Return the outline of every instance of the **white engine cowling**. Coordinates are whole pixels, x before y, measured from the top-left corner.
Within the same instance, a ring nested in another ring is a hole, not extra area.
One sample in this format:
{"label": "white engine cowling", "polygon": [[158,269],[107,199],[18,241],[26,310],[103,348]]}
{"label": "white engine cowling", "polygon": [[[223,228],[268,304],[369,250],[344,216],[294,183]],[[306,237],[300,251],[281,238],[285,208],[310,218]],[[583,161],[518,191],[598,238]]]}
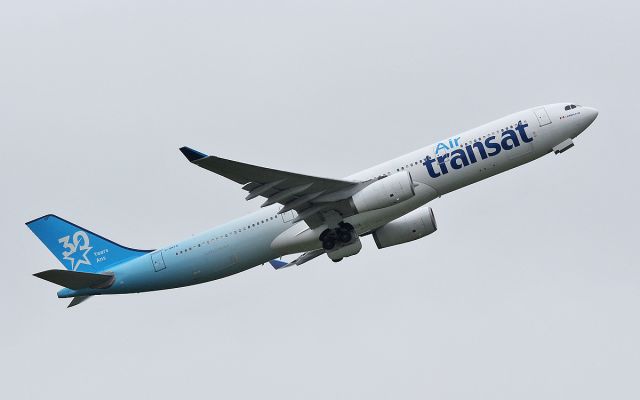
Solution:
{"label": "white engine cowling", "polygon": [[412,241],[428,235],[436,231],[437,226],[432,209],[429,206],[427,209],[421,208],[413,211],[401,217],[386,224],[374,231],[372,235],[377,246],[380,249]]}
{"label": "white engine cowling", "polygon": [[413,181],[408,171],[403,171],[379,180],[366,187],[352,196],[351,201],[353,206],[357,212],[362,212],[385,208],[406,200],[414,196],[415,194]]}

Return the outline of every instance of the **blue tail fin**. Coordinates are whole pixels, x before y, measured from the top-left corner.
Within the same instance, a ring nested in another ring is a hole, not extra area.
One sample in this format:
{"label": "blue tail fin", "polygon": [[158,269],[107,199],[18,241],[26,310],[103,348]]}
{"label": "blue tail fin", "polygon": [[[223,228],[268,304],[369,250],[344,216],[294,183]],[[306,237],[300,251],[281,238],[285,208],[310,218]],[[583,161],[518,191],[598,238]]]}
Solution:
{"label": "blue tail fin", "polygon": [[31,230],[68,270],[88,272],[99,272],[121,262],[135,258],[150,252],[152,250],[138,250],[122,246],[90,231],[80,227],[54,215],[47,215],[26,223]]}

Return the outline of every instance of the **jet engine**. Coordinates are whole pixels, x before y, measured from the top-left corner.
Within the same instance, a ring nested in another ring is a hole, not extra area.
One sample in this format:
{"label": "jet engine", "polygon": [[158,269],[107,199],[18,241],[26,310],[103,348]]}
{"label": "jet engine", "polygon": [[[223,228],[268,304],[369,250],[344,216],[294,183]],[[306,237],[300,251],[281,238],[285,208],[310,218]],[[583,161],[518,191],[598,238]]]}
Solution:
{"label": "jet engine", "polygon": [[352,207],[359,213],[388,207],[411,198],[415,195],[414,184],[411,175],[407,170],[381,179],[371,184],[352,196],[351,201]]}
{"label": "jet engine", "polygon": [[377,246],[380,249],[412,241],[428,235],[436,231],[437,226],[432,209],[429,206],[427,209],[421,208],[413,211],[397,219],[390,222],[375,230],[372,235]]}

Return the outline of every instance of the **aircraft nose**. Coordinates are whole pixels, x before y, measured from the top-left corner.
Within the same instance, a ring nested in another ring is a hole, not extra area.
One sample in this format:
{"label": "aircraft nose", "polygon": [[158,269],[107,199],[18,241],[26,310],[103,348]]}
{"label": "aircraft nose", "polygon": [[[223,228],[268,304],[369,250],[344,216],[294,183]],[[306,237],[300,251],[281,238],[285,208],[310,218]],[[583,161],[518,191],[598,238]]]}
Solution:
{"label": "aircraft nose", "polygon": [[599,113],[597,109],[590,107],[584,107],[585,112],[587,121],[587,126],[591,124],[597,117]]}

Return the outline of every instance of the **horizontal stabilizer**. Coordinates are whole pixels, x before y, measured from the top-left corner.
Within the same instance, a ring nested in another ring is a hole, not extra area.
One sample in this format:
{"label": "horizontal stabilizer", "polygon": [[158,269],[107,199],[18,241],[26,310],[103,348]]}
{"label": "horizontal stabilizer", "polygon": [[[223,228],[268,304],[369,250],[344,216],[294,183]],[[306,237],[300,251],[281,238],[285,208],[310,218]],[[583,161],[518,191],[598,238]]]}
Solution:
{"label": "horizontal stabilizer", "polygon": [[116,277],[112,274],[100,274],[63,270],[46,270],[33,275],[37,277],[70,289],[76,290],[80,289],[91,288],[97,289],[110,287]]}
{"label": "horizontal stabilizer", "polygon": [[85,301],[92,296],[88,295],[90,296],[78,296],[74,297],[70,303],[67,307],[68,308],[73,307],[80,304]]}

